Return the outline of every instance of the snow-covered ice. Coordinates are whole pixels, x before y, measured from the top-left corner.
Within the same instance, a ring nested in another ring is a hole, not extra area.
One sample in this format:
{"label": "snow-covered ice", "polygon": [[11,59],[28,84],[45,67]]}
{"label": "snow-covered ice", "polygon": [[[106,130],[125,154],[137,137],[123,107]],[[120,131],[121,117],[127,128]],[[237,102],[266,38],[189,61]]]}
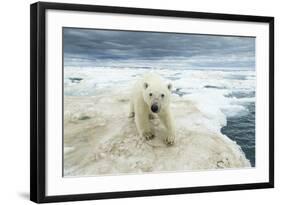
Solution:
{"label": "snow-covered ice", "polygon": [[[129,96],[128,87],[121,87],[120,90],[102,88],[98,94],[90,96],[64,96],[64,176],[83,176],[114,175],[130,173],[132,174],[148,172],[164,172],[232,168],[243,168],[251,166],[249,160],[247,160],[239,145],[220,132],[220,130],[226,123],[226,116],[221,108],[230,106],[232,105],[226,103],[218,91],[210,92],[206,92],[204,96],[195,93],[181,97],[177,95],[173,95],[171,105],[173,113],[174,112],[176,124],[176,143],[172,146],[168,146],[164,143],[163,136],[165,131],[158,119],[151,120],[154,128],[156,137],[150,141],[145,140],[138,135],[135,124],[133,119],[128,118],[129,104]],[[239,105],[235,105],[233,109],[239,111]]]}

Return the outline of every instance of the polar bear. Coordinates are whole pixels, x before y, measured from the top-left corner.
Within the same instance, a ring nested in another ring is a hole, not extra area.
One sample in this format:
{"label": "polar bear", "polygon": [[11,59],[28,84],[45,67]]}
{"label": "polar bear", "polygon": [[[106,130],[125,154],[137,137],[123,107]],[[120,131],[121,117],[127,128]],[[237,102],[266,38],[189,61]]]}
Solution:
{"label": "polar bear", "polygon": [[158,75],[154,73],[146,73],[142,79],[138,80],[132,90],[131,98],[130,103],[130,112],[129,117],[135,117],[135,121],[137,129],[140,135],[148,140],[153,138],[154,134],[151,128],[150,122],[149,120],[152,116],[157,115],[162,123],[163,123],[167,130],[166,134],[165,139],[166,144],[170,145],[174,143],[175,139],[175,128],[174,121],[172,113],[170,109],[170,101],[172,86],[169,82],[169,84],[165,83],[163,79]]}

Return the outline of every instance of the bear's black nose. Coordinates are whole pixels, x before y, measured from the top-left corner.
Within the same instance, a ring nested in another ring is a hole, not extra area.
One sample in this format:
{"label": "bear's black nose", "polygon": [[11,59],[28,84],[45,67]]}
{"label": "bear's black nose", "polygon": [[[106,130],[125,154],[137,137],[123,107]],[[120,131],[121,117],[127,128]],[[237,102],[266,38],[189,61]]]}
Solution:
{"label": "bear's black nose", "polygon": [[151,111],[155,113],[158,112],[158,108],[159,109],[157,104],[153,104],[151,107]]}

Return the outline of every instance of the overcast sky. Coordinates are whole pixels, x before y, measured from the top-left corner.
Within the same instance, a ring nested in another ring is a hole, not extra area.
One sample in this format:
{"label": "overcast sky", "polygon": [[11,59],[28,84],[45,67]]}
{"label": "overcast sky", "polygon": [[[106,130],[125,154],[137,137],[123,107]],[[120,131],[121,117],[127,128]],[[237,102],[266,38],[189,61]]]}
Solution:
{"label": "overcast sky", "polygon": [[127,64],[141,64],[145,61],[145,65],[164,65],[168,66],[179,65],[183,68],[220,68],[229,69],[233,68],[240,69],[255,69],[255,38],[247,37],[234,37],[190,34],[178,34],[164,33],[142,32],[119,31],[86,29],[64,28],[64,61],[65,65],[79,66],[90,65],[110,65],[126,63]]}

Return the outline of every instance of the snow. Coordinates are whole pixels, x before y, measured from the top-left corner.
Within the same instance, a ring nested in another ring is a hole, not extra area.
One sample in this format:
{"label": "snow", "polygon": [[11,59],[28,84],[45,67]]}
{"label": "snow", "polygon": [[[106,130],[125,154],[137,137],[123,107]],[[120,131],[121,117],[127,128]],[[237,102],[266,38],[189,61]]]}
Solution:
{"label": "snow", "polygon": [[[220,130],[226,123],[226,116],[222,110],[222,108],[230,109],[236,113],[240,112],[237,104],[232,108],[230,102],[226,101],[221,92],[217,90],[213,92],[201,92],[181,97],[174,95],[172,97],[171,107],[175,117],[176,125],[176,141],[174,145],[168,147],[164,142],[165,129],[157,119],[151,120],[155,133],[155,138],[148,141],[138,135],[135,124],[133,119],[128,118],[129,106],[129,83],[123,85],[121,78],[120,88],[113,89],[101,88],[98,94],[89,96],[64,96],[64,176],[68,177],[75,176],[92,176],[105,175],[132,174],[150,172],[166,172],[200,170],[209,170],[227,168],[250,168],[250,162],[246,158],[239,145],[220,132]],[[113,78],[119,72],[111,73],[107,70],[102,73],[105,77],[107,74]],[[128,75],[133,75],[128,68]]]}

